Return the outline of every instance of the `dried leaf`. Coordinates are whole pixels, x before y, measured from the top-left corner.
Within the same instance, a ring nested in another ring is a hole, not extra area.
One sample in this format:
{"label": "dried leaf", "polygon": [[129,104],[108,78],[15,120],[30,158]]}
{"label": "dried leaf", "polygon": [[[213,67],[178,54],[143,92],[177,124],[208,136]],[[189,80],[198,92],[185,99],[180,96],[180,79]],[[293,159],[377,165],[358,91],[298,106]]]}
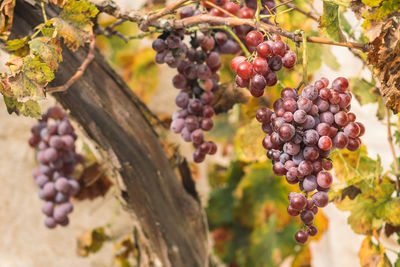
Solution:
{"label": "dried leaf", "polygon": [[363,267],[390,267],[392,266],[385,252],[385,249],[381,243],[375,244],[372,241],[372,240],[371,236],[367,236],[363,241],[360,248],[359,255],[360,261],[360,265]]}
{"label": "dried leaf", "polygon": [[386,100],[386,106],[390,108],[397,113],[400,109],[400,32],[399,23],[394,20],[390,20],[382,26],[381,34],[372,42],[371,50],[368,55],[368,60],[374,67],[375,76],[379,78],[381,85],[380,91],[382,95]]}
{"label": "dried leaf", "polygon": [[114,258],[115,262],[121,266],[132,266],[130,265],[129,264],[129,260],[131,256],[132,256],[136,257],[138,253],[135,245],[132,239],[131,235],[129,235],[115,245],[113,251],[114,249]]}
{"label": "dried leaf", "polygon": [[77,254],[82,257],[88,257],[90,254],[98,252],[102,247],[104,242],[109,238],[105,232],[105,230],[103,227],[99,227],[88,231],[77,238]]}
{"label": "dried leaf", "polygon": [[12,25],[15,4],[15,0],[3,0],[1,4],[0,5],[0,39],[7,40],[8,37],[10,33],[10,29]]}
{"label": "dried leaf", "polygon": [[88,199],[92,200],[98,197],[103,196],[106,194],[112,185],[112,183],[107,176],[105,167],[101,165],[97,162],[96,162],[85,168],[79,177],[78,180],[81,186],[81,190],[76,197],[79,200],[83,200]]}

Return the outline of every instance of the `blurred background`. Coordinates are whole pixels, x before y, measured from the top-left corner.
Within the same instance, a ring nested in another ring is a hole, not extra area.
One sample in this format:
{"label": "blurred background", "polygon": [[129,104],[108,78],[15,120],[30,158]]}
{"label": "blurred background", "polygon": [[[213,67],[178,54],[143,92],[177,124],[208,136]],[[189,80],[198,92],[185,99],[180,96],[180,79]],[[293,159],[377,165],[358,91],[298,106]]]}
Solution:
{"label": "blurred background", "polygon": [[[278,190],[284,196],[288,186],[257,179],[273,176],[270,165],[262,163],[256,165],[248,163],[255,159],[266,161],[261,144],[263,135],[258,125],[251,122],[244,126],[237,121],[236,113],[246,112],[246,108],[239,109],[236,105],[228,114],[217,116],[215,130],[209,136],[218,143],[219,151],[216,156],[208,157],[205,162],[198,165],[191,165],[196,181],[196,187],[207,210],[212,230],[212,242],[215,250],[214,260],[223,266],[223,259],[229,259],[234,249],[236,257],[255,257],[268,254],[272,261],[265,260],[263,266],[274,266],[277,261],[280,266],[304,266],[307,261],[311,261],[311,266],[325,266],[336,267],[360,265],[358,254],[364,236],[355,234],[347,222],[350,212],[340,211],[331,203],[318,216],[317,223],[322,233],[310,242],[306,248],[298,246],[292,241],[283,243],[293,237],[292,232],[299,224],[286,222],[286,200],[279,197],[274,199],[272,195]],[[33,151],[26,142],[30,136],[30,127],[37,122],[33,119],[9,115],[2,100],[0,106],[0,146],[2,150],[0,157],[0,232],[2,236],[0,243],[0,267],[77,266],[120,266],[124,261],[122,254],[132,243],[132,219],[119,202],[117,189],[109,187],[105,194],[97,193],[93,199],[86,198],[75,203],[69,227],[47,230],[42,223],[44,218],[40,210],[42,204],[30,172],[37,166]],[[117,37],[107,38],[99,36],[98,47],[125,80],[152,110],[162,118],[167,119],[176,109],[174,101],[178,91],[172,87],[171,80],[176,71],[153,63],[154,53],[151,49],[151,39],[135,40],[126,43]],[[342,76],[372,81],[371,72],[347,48],[326,46],[321,46],[317,52],[311,52],[310,67],[311,81],[326,76],[331,82],[335,77]],[[387,141],[386,125],[375,116],[378,110],[378,103],[361,104],[353,97],[352,110],[366,127],[367,131],[362,140],[368,149],[368,156],[375,159],[379,154],[384,170],[389,170],[393,160]],[[182,141],[179,136],[163,131],[163,140],[168,148],[173,144],[178,145],[180,152],[191,160],[191,145]],[[359,22],[350,11],[343,14],[355,34],[362,31]],[[121,7],[139,9],[145,0],[115,0]],[[90,149],[90,142],[79,129],[79,125],[74,125],[79,134],[78,150]],[[128,35],[135,35],[138,31],[134,25],[128,23],[120,26],[118,30]],[[382,236],[381,240],[385,247],[398,251],[397,240]],[[301,75],[301,66],[297,66],[295,73],[285,78],[292,87]],[[263,212],[265,220],[261,225],[252,223],[251,215]],[[322,14],[322,0],[313,0],[312,11],[316,14]],[[307,22],[302,26],[310,31],[318,31],[318,22]],[[54,100],[50,96],[43,104],[44,109],[54,104]],[[246,184],[243,179],[256,179],[258,183]],[[396,253],[388,250],[387,254],[392,260],[396,258]],[[9,56],[2,51],[1,62],[6,62]],[[112,19],[105,16],[100,18],[105,25]],[[5,65],[1,63],[1,71],[6,71]],[[241,254],[240,249],[251,251]],[[222,79],[229,80],[229,73]],[[240,242],[252,241],[249,245]],[[392,117],[394,123],[398,118]],[[257,191],[258,186],[264,189]],[[232,163],[231,158],[237,159]],[[230,206],[234,201],[235,207]],[[228,214],[232,210],[235,214]]]}

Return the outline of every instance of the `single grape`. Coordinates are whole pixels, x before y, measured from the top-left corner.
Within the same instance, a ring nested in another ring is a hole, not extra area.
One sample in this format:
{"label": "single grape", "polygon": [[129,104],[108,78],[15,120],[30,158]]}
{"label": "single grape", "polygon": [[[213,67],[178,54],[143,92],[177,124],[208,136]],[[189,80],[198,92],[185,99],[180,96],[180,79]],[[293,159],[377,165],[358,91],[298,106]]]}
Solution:
{"label": "single grape", "polygon": [[298,242],[300,244],[305,244],[308,240],[308,236],[307,232],[306,232],[303,230],[298,230],[300,231],[296,232],[295,237],[296,242]]}
{"label": "single grape", "polygon": [[325,192],[323,192],[319,191],[321,192],[316,192],[312,197],[312,199],[314,203],[317,207],[324,207],[328,204],[329,200],[328,194]]}

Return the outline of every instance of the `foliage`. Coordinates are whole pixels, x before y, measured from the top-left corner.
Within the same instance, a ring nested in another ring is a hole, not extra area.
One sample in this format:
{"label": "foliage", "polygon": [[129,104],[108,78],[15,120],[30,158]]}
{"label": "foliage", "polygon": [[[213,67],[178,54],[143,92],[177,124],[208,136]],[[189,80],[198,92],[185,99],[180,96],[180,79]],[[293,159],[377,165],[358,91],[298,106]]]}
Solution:
{"label": "foliage", "polygon": [[[388,224],[391,228],[400,226],[400,215],[397,210],[400,205],[400,198],[392,195],[395,191],[395,185],[388,172],[384,173],[379,157],[375,160],[367,156],[367,152],[365,146],[357,152],[343,151],[336,151],[335,155],[333,159],[336,177],[343,183],[336,186],[336,190],[331,192],[331,196],[334,200],[335,205],[341,210],[346,211],[351,211],[347,221],[355,233],[359,234],[368,235],[361,246],[359,255],[362,266],[368,265],[372,261],[377,261],[374,266],[391,266],[384,249],[379,240],[379,234]],[[378,245],[373,244],[370,236],[374,236],[378,243]]]}
{"label": "foliage", "polygon": [[54,79],[54,74],[57,70],[59,64],[62,60],[61,38],[70,49],[75,50],[80,46],[89,41],[92,35],[92,23],[90,19],[96,15],[98,11],[94,5],[85,0],[69,0],[65,2],[57,2],[58,4],[63,5],[63,9],[59,17],[53,18],[38,26],[35,34],[18,39],[11,40],[7,42],[7,48],[14,53],[6,64],[9,67],[10,73],[2,73],[0,81],[0,91],[3,95],[9,112],[39,118],[41,113],[40,107],[37,101],[44,98],[46,86]]}
{"label": "foliage", "polygon": [[[310,256],[307,247],[299,251],[293,238],[294,233],[299,229],[300,222],[287,214],[286,210],[287,204],[287,195],[292,189],[282,178],[274,176],[270,162],[248,163],[240,161],[234,161],[225,173],[212,178],[216,186],[211,193],[207,208],[207,213],[215,244],[214,250],[225,262],[239,266],[277,266],[290,255],[296,255],[294,266],[302,266],[310,263]],[[316,224],[320,231],[317,237],[317,241],[326,229],[328,222],[321,211],[316,218]]]}

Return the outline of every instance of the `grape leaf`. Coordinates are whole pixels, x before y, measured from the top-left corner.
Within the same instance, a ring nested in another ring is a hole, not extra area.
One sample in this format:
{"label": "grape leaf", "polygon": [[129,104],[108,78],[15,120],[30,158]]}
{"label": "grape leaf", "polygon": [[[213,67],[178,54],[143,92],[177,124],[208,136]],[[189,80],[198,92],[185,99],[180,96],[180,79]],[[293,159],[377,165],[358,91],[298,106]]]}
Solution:
{"label": "grape leaf", "polygon": [[398,56],[400,53],[400,32],[399,23],[393,19],[386,22],[382,29],[381,33],[372,43],[372,48],[368,54],[368,63],[373,65],[375,74],[379,79],[381,83],[380,91],[383,97],[386,98],[386,106],[390,108],[395,112],[400,111],[400,59]]}
{"label": "grape leaf", "polygon": [[332,159],[335,172],[335,176],[340,182],[345,182],[350,185],[359,181],[363,179],[370,179],[375,177],[378,172],[379,175],[382,169],[380,165],[380,159],[376,160],[371,159],[367,155],[367,151],[365,145],[362,145],[358,151],[352,152],[346,149],[342,150],[337,150],[332,153],[330,158]]}
{"label": "grape leaf", "polygon": [[13,98],[9,98],[5,96],[3,96],[7,109],[8,113],[10,114],[14,113],[18,115],[22,115],[35,118],[40,119],[42,115],[41,108],[38,102],[33,100],[29,100],[25,102],[19,102],[15,99]]}
{"label": "grape leaf", "polygon": [[375,244],[372,241],[372,240],[371,236],[367,236],[363,241],[360,248],[359,254],[360,262],[361,266],[376,267],[388,267],[392,266],[389,259],[385,253],[385,249],[381,243]]}
{"label": "grape leaf", "polygon": [[324,0],[323,3],[323,14],[320,19],[320,26],[319,24],[320,29],[324,32],[333,40],[338,42],[342,42],[346,41],[346,39],[340,27],[339,16],[339,6],[336,4],[326,0]]}
{"label": "grape leaf", "polygon": [[[235,198],[234,215],[237,221],[248,227],[254,226],[260,223],[273,214],[278,215],[280,219],[276,224],[287,224],[290,220],[290,216],[286,213],[287,201],[287,196],[289,188],[284,179],[273,175],[271,163],[255,163],[245,168],[245,174],[235,190],[234,195]],[[247,216],[239,216],[242,214],[247,214]],[[265,212],[260,212],[263,208]]]}
{"label": "grape leaf", "polygon": [[27,35],[26,37],[18,39],[8,40],[6,44],[7,49],[10,51],[15,51],[25,47],[29,38]]}
{"label": "grape leaf", "polygon": [[28,56],[16,61],[11,63],[11,69],[13,66],[20,70],[14,73],[8,77],[8,82],[10,86],[9,90],[1,90],[1,93],[6,96],[15,98],[21,102],[26,101],[30,99],[40,99],[44,97],[44,88],[50,81],[54,79],[54,74],[47,64],[41,62],[37,57],[32,57]]}
{"label": "grape leaf", "polygon": [[245,125],[241,126],[237,131],[235,139],[234,144],[236,155],[239,160],[246,161],[250,162],[258,160],[265,160],[266,158],[265,153],[265,149],[260,145],[253,145],[256,144],[261,144],[262,139],[265,135],[261,129],[261,125],[255,118]]}
{"label": "grape leaf", "polygon": [[355,78],[351,78],[350,81],[350,85],[352,89],[353,94],[361,105],[367,104],[370,103],[374,103],[378,101],[379,94],[378,89],[375,85],[374,79],[373,78],[371,83],[367,81],[364,79]]}
{"label": "grape leaf", "polygon": [[0,7],[0,39],[7,40],[10,33],[10,29],[12,25],[15,4],[15,0],[5,0],[1,2]]}
{"label": "grape leaf", "polygon": [[352,201],[348,196],[338,202],[336,199],[335,203],[338,209],[351,212],[348,218],[348,222],[355,233],[362,234],[372,234],[373,230],[377,230],[380,229],[385,221],[395,226],[400,225],[400,216],[398,212],[399,199],[391,196],[395,189],[393,182],[386,176],[373,180],[372,183],[364,180],[357,184],[361,191]]}
{"label": "grape leaf", "polygon": [[83,45],[85,42],[89,42],[92,35],[92,25],[91,19],[97,15],[98,11],[96,7],[87,0],[67,0],[59,17],[52,18],[51,21],[55,28],[58,36],[63,38],[65,43],[69,49],[73,51],[77,50],[79,46]]}
{"label": "grape leaf", "polygon": [[47,64],[52,71],[56,71],[60,62],[62,61],[62,50],[60,44],[58,40],[54,38],[44,37],[35,38],[29,42],[29,45],[31,53],[39,58],[43,62]]}

